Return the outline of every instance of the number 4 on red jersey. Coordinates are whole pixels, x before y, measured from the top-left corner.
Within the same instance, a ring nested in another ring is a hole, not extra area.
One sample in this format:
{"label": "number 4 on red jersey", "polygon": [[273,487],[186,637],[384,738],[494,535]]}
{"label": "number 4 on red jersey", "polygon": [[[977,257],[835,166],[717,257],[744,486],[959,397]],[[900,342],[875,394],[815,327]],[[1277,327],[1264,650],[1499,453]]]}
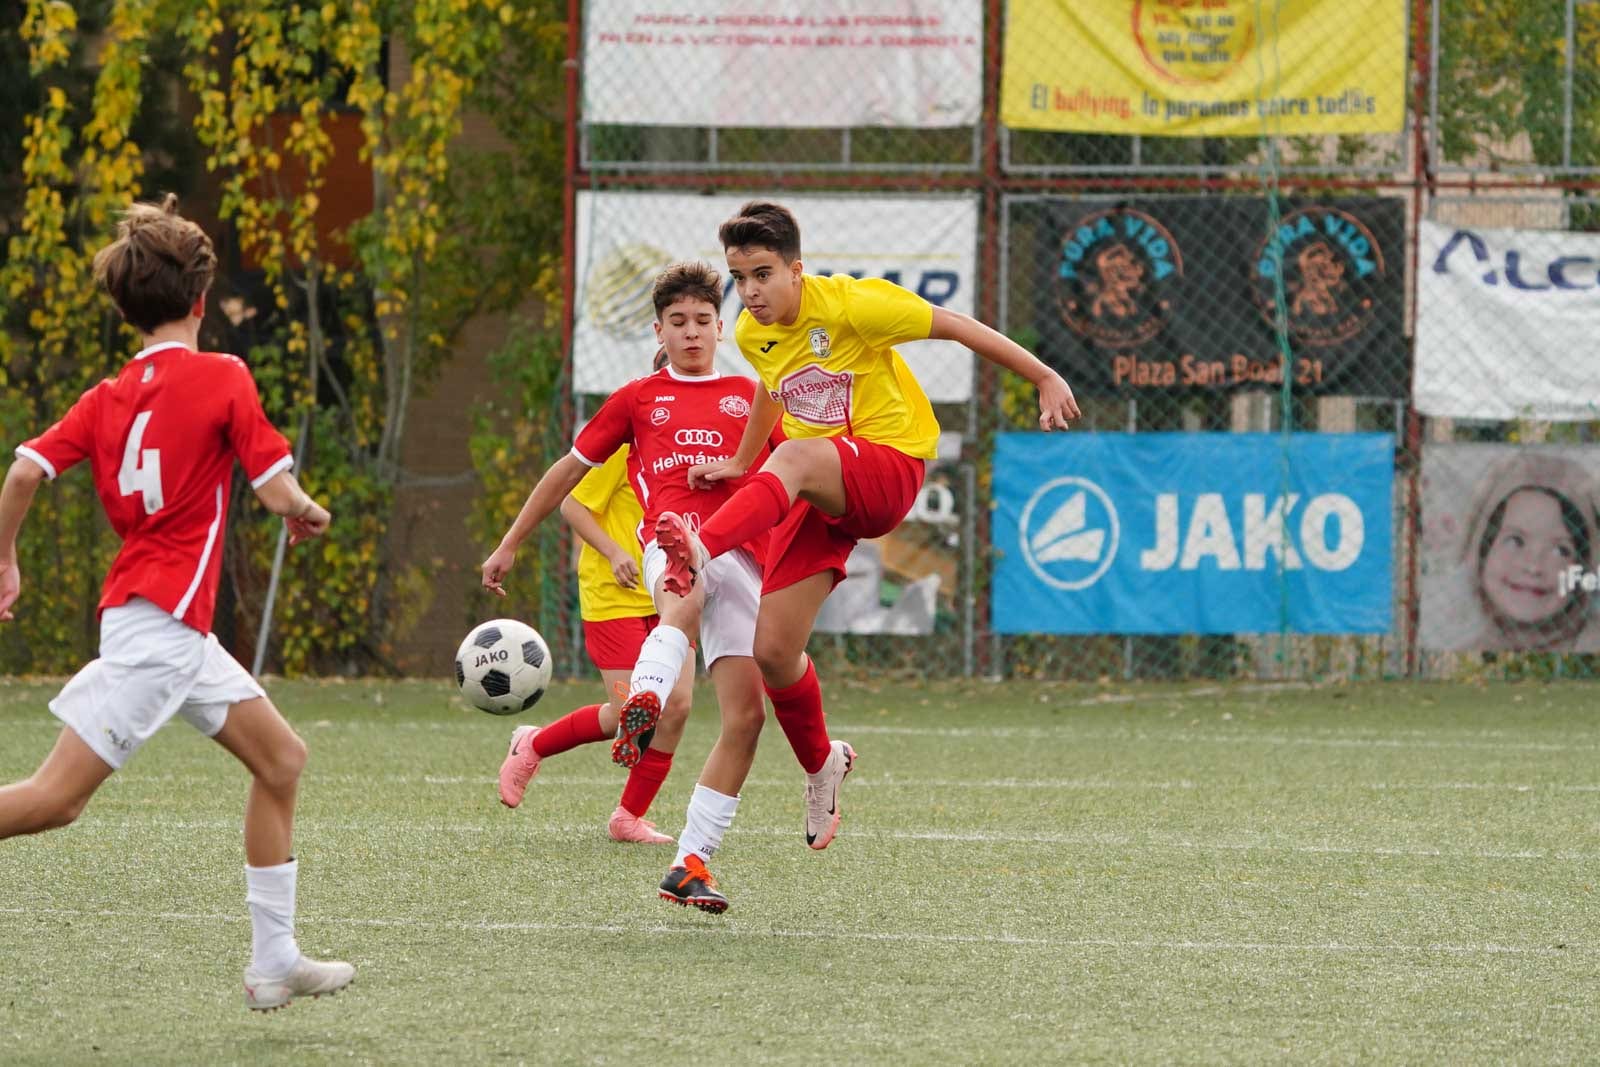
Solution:
{"label": "number 4 on red jersey", "polygon": [[98,496],[123,545],[107,577],[99,607],[103,610],[138,596],[152,601],[200,632],[210,631],[234,461],[237,457],[254,488],[293,465],[288,444],[267,419],[248,368],[234,356],[195,352],[171,342],[144,350],[115,376],[88,390],[55,426],[16,449],[53,478],[85,459],[89,460]]}

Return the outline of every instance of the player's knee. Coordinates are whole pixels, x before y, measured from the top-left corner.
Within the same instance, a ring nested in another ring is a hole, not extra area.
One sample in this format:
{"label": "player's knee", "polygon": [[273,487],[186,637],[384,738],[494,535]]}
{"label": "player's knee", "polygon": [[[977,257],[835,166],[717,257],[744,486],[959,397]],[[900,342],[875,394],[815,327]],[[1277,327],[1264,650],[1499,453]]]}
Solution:
{"label": "player's knee", "polygon": [[32,802],[29,807],[30,811],[29,829],[36,832],[60,828],[70,825],[81,815],[87,804],[89,798],[35,786],[32,790]]}
{"label": "player's knee", "polygon": [[659,611],[660,623],[687,632],[692,629],[701,606],[700,599],[694,596],[680,597],[669,594],[660,598]]}
{"label": "player's knee", "polygon": [[800,654],[785,641],[769,637],[765,638],[758,630],[753,649],[753,654],[762,676],[769,686],[779,686],[789,683]]}
{"label": "player's knee", "polygon": [[833,449],[833,445],[824,438],[794,438],[783,441],[772,452],[762,469],[775,473],[787,481],[812,467],[822,454],[821,448]]}
{"label": "player's knee", "polygon": [[771,457],[785,463],[807,462],[835,447],[828,438],[791,438],[783,441],[773,450]]}
{"label": "player's knee", "polygon": [[662,710],[661,718],[663,722],[680,723],[685,722],[692,706],[692,695],[680,695],[674,691],[669,696]]}
{"label": "player's knee", "polygon": [[285,741],[281,743],[257,774],[257,778],[266,786],[273,789],[291,788],[297,784],[308,760],[308,749],[305,743],[298,735],[291,732]]}
{"label": "player's knee", "polygon": [[730,740],[752,752],[755,750],[766,717],[763,700],[757,700],[737,704],[730,708],[724,718],[723,732]]}

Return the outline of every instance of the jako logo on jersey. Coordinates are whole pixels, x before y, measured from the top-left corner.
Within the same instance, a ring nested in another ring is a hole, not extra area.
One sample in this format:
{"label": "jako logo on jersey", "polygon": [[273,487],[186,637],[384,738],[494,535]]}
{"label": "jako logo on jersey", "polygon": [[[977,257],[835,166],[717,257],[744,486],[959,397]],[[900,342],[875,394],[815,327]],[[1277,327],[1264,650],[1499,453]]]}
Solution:
{"label": "jako logo on jersey", "polygon": [[664,407],[657,407],[651,412],[650,419],[652,425],[657,426],[663,425],[670,420],[670,411]]}
{"label": "jako logo on jersey", "polygon": [[831,340],[825,328],[819,327],[810,328],[808,336],[811,349],[818,358],[825,360],[831,355]]}
{"label": "jako logo on jersey", "polygon": [[1121,536],[1118,514],[1108,495],[1096,484],[1080,477],[1057,478],[1040,487],[1025,504],[1019,522],[1019,545],[1029,569],[1048,586],[1068,591],[1086,588],[1100,579],[1114,562]]}
{"label": "jako logo on jersey", "polygon": [[676,398],[674,394],[667,394],[663,395],[656,395],[653,402],[658,404],[668,402],[675,401]]}
{"label": "jako logo on jersey", "polygon": [[719,404],[719,410],[725,415],[735,418],[744,418],[748,416],[750,411],[750,402],[743,397],[736,395],[729,395],[722,398]]}
{"label": "jako logo on jersey", "polygon": [[686,428],[674,432],[674,443],[681,446],[715,447],[723,445],[723,436],[720,431],[697,428]]}

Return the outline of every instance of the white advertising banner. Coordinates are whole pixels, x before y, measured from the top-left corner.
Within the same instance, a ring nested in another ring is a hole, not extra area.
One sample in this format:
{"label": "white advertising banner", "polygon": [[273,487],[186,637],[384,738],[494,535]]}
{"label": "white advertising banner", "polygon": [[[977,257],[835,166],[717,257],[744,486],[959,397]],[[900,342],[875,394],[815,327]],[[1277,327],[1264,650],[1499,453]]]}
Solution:
{"label": "white advertising banner", "polygon": [[804,5],[767,5],[736,0],[607,0],[584,5],[583,118],[587,123],[678,126],[829,127],[877,126],[954,127],[975,125],[981,111],[983,4],[968,0],[812,0]]}
{"label": "white advertising banner", "polygon": [[1419,412],[1432,416],[1489,419],[1589,420],[1600,418],[1600,235],[1559,231],[1465,228],[1421,222],[1414,401]]}
{"label": "white advertising banner", "polygon": [[[733,327],[742,306],[727,274],[717,228],[753,196],[585,191],[578,194],[576,209],[576,299],[573,343],[574,393],[605,394],[647,371],[657,346],[650,290],[655,274],[677,260],[704,260],[724,275],[723,340],[717,351],[717,367],[725,373],[755,376],[733,342]],[[975,297],[978,206],[977,196],[783,196],[774,197],[795,213],[802,233],[802,261],[809,274],[887,278],[949,310],[973,314]],[[932,401],[964,402],[973,394],[973,355],[955,342],[928,340],[898,347]]]}

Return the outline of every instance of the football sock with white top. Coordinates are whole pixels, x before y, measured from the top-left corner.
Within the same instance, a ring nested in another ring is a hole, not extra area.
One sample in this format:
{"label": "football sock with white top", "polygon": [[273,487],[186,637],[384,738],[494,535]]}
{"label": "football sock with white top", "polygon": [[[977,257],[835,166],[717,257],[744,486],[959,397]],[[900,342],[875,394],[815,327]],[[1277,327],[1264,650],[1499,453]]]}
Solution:
{"label": "football sock with white top", "polygon": [[689,802],[685,827],[679,838],[679,847],[673,866],[683,866],[686,856],[697,853],[704,861],[713,857],[733,819],[739,803],[739,796],[724,794],[698,783]]}
{"label": "football sock with white top", "polygon": [[648,691],[654,693],[664,708],[671,692],[677,683],[689,650],[688,638],[683,631],[673,626],[663,624],[655,627],[642,644],[631,678],[630,692]]}
{"label": "football sock with white top", "polygon": [[276,977],[287,974],[299,959],[301,954],[294,936],[294,925],[297,861],[291,858],[288,862],[268,867],[246,866],[247,902],[251,916],[253,937],[252,970],[264,976]]}

